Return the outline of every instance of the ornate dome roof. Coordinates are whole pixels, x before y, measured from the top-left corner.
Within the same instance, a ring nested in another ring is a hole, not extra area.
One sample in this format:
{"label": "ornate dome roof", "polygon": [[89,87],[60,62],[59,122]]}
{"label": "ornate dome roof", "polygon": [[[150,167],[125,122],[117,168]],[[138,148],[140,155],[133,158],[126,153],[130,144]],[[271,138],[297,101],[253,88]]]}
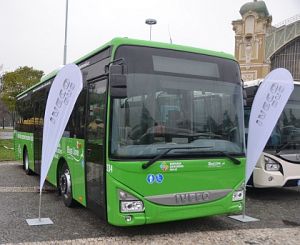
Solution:
{"label": "ornate dome roof", "polygon": [[253,2],[249,2],[243,5],[240,9],[240,13],[242,16],[248,12],[250,11],[255,12],[259,14],[259,16],[265,17],[269,16],[269,14],[268,10],[264,1],[260,1],[254,0]]}

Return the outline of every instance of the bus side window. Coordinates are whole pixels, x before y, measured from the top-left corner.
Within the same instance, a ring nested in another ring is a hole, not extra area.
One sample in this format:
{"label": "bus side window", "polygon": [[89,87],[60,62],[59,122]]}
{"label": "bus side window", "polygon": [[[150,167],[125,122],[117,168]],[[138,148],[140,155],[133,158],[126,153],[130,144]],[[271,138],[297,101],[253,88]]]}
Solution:
{"label": "bus side window", "polygon": [[15,129],[19,131],[21,131],[21,127],[23,123],[23,119],[20,113],[21,108],[20,103],[21,105],[21,102],[17,100],[16,105],[16,111],[17,113],[15,117]]}
{"label": "bus side window", "polygon": [[19,116],[20,116],[18,124],[18,130],[26,132],[30,132],[32,131],[33,123],[33,118],[34,116],[32,108],[31,100],[31,96],[25,96],[27,97],[23,98],[19,101],[18,100]]}
{"label": "bus side window", "polygon": [[79,96],[77,100],[67,125],[65,130],[64,135],[73,138],[84,138],[84,127],[85,123],[84,119],[85,111],[85,91],[82,91]]}
{"label": "bus side window", "polygon": [[45,98],[45,88],[44,88],[40,90],[34,93],[33,92],[32,99],[33,111],[34,115],[33,118],[34,126],[34,130],[37,131],[42,131],[43,125],[44,116],[46,103]]}
{"label": "bus side window", "polygon": [[89,85],[89,99],[88,116],[87,135],[89,139],[93,139],[97,141],[98,143],[102,145],[103,143],[104,132],[105,126],[105,118],[106,96],[106,80],[96,81],[98,82]]}

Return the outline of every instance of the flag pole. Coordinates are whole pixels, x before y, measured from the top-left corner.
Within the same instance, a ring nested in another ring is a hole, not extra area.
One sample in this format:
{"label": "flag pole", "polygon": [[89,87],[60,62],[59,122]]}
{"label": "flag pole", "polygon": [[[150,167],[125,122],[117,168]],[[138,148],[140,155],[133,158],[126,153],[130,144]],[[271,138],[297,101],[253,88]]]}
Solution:
{"label": "flag pole", "polygon": [[[53,222],[48,218],[41,218],[41,213],[42,195],[42,188],[40,188],[39,199],[39,205],[38,218],[34,219],[26,219],[27,222],[29,226],[36,225],[44,225],[53,224]],[[65,27],[65,37],[64,46],[63,65],[67,64],[66,63],[67,57],[67,35],[68,17],[68,0],[66,0],[66,8]]]}
{"label": "flag pole", "polygon": [[40,189],[39,200],[39,216],[38,217],[40,223],[41,221],[41,210],[42,196],[42,189]]}
{"label": "flag pole", "polygon": [[243,211],[242,216],[243,220],[245,220],[246,214],[246,181],[245,181],[244,185],[243,189],[244,187],[244,191],[243,206]]}
{"label": "flag pole", "polygon": [[[244,171],[245,177],[244,184],[242,185],[243,190],[243,194],[242,209],[242,215],[236,215],[228,216],[229,218],[242,222],[246,223],[247,222],[259,221],[260,220],[246,215],[246,199],[247,173],[247,167],[245,167],[245,173]],[[246,146],[245,133],[243,139],[244,144],[245,148]],[[241,91],[243,95],[244,94],[243,87]],[[244,120],[243,118],[242,122],[244,126],[245,125]],[[247,166],[247,159],[246,157],[246,161],[245,165]],[[244,107],[244,102],[243,100],[242,107]],[[247,151],[246,149],[245,154],[247,157]],[[243,86],[244,88],[244,82],[242,82]]]}

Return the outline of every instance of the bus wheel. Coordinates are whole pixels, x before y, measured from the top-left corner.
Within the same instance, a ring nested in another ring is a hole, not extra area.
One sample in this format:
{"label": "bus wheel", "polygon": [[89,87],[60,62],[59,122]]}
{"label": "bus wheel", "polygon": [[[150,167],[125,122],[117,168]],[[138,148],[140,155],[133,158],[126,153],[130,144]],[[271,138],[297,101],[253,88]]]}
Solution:
{"label": "bus wheel", "polygon": [[59,192],[61,193],[65,206],[70,207],[74,206],[75,203],[74,202],[72,194],[72,185],[70,171],[66,163],[64,163],[61,168],[59,174]]}
{"label": "bus wheel", "polygon": [[27,175],[31,175],[33,172],[30,170],[29,165],[29,158],[28,153],[26,148],[25,147],[23,154],[23,167],[25,171],[25,172]]}

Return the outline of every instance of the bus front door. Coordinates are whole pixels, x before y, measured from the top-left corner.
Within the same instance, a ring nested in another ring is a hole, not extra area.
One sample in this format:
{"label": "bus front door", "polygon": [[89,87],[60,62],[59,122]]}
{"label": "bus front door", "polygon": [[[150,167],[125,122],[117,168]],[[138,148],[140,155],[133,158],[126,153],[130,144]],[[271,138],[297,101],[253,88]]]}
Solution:
{"label": "bus front door", "polygon": [[106,218],[106,209],[105,186],[105,153],[104,149],[105,141],[105,124],[106,102],[107,79],[102,80],[90,81],[88,84],[88,93],[87,97],[88,101],[87,107],[86,132],[86,144],[85,142],[86,150],[86,187],[87,207],[91,209],[101,217]]}

